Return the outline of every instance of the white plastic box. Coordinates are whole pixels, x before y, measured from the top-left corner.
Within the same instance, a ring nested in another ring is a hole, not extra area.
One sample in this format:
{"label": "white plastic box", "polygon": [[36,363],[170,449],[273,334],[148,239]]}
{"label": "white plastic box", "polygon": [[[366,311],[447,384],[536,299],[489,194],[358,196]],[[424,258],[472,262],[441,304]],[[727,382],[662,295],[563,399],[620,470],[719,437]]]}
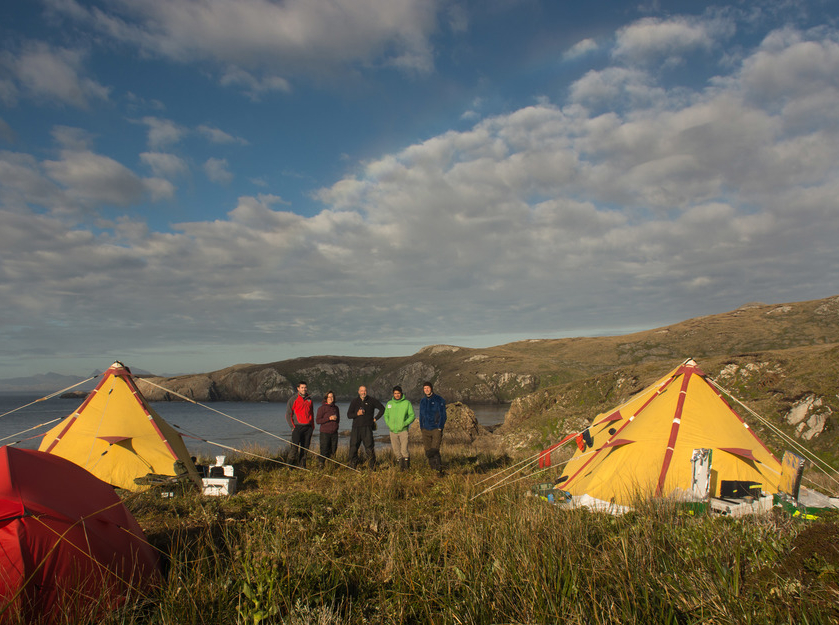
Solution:
{"label": "white plastic box", "polygon": [[208,472],[211,468],[222,467],[223,471],[223,476],[209,477],[202,478],[203,488],[203,494],[212,496],[229,495],[235,494],[237,489],[237,479],[234,475],[234,467],[231,465],[225,465],[226,456],[216,456],[216,465],[208,468]]}
{"label": "white plastic box", "polygon": [[212,496],[229,495],[235,494],[237,489],[237,478],[234,476],[227,477],[202,478],[203,488],[203,494]]}

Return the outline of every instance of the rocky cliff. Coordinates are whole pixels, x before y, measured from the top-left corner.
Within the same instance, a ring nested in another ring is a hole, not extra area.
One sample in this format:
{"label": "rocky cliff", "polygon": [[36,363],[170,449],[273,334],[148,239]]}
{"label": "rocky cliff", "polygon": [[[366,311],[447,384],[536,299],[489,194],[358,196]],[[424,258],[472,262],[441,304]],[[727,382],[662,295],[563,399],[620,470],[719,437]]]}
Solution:
{"label": "rocky cliff", "polygon": [[[293,393],[297,380],[307,380],[312,395],[319,398],[328,390],[334,390],[339,400],[350,400],[363,383],[375,397],[388,398],[394,385],[401,385],[409,399],[419,399],[423,382],[429,379],[448,402],[481,403],[506,403],[544,389],[651,363],[664,363],[664,367],[691,356],[698,361],[725,356],[839,343],[839,296],[821,300],[784,304],[748,304],[732,312],[692,319],[666,327],[622,336],[523,341],[479,350],[442,344],[426,347],[411,356],[390,358],[369,358],[326,356],[286,360],[267,364],[240,364],[214,372],[170,378],[148,378],[157,385],[198,401],[283,401]],[[175,394],[146,384],[140,389],[152,401],[179,399]],[[809,431],[812,426],[805,423],[801,429]]]}
{"label": "rocky cliff", "polygon": [[[305,380],[312,395],[318,399],[332,389],[340,402],[356,397],[358,386],[365,385],[374,397],[388,398],[394,385],[400,385],[410,399],[419,400],[424,382],[429,381],[451,402],[464,401],[475,403],[504,403],[521,394],[534,390],[538,386],[539,376],[520,372],[515,365],[509,370],[493,371],[494,362],[488,364],[489,356],[470,361],[475,351],[452,346],[430,346],[409,357],[389,358],[317,357],[296,359],[263,365],[241,364],[214,372],[165,378],[148,376],[137,380],[140,389],[149,401],[178,401],[183,396],[196,401],[284,401],[292,395],[299,380]],[[463,361],[481,363],[482,367],[470,366],[465,369],[459,365]]]}

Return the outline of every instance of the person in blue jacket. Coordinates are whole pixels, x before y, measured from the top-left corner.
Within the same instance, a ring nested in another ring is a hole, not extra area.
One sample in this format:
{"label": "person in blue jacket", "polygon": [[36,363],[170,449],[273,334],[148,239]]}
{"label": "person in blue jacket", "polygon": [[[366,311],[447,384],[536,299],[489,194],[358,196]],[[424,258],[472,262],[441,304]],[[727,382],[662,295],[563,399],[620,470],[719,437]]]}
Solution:
{"label": "person in blue jacket", "polygon": [[443,471],[440,449],[444,427],[446,422],[446,404],[444,399],[433,392],[433,386],[431,382],[425,382],[423,386],[424,397],[420,400],[419,413],[419,420],[424,450],[430,467],[442,475]]}

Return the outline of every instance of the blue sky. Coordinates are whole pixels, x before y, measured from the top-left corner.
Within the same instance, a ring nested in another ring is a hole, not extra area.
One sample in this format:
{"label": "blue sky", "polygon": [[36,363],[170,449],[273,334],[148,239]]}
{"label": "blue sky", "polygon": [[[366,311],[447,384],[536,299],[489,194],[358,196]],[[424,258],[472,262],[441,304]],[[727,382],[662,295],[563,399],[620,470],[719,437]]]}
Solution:
{"label": "blue sky", "polygon": [[261,363],[306,355],[407,355],[430,343],[487,346],[520,339],[630,332],[733,309],[752,301],[778,303],[839,295],[839,14],[837,1],[582,3],[530,0],[121,0],[32,0],[0,10],[0,379],[50,371],[83,375],[119,359],[133,367],[164,373],[205,371],[243,362]]}

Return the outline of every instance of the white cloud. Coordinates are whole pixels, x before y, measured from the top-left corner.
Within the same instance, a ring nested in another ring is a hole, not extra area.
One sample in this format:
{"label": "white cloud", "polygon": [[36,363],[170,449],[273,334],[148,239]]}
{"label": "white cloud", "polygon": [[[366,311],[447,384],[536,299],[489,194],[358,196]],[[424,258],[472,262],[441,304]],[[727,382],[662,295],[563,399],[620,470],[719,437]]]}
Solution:
{"label": "white cloud", "polygon": [[209,158],[204,164],[203,168],[208,179],[215,183],[224,184],[229,184],[233,179],[233,174],[228,170],[229,165],[226,159]]}
{"label": "white cloud", "polygon": [[152,148],[160,148],[180,142],[183,137],[188,133],[187,129],[172,120],[149,116],[142,118],[141,122],[148,127],[148,145]]}
{"label": "white cloud", "polygon": [[136,45],[147,53],[185,62],[208,60],[269,76],[281,74],[331,73],[342,67],[359,63],[389,65],[413,71],[428,71],[434,66],[430,38],[437,26],[436,14],[438,2],[434,0],[288,0],[282,3],[257,0],[230,2],[223,0],[152,0],[141,3],[118,2],[100,7],[86,7],[73,0],[48,0],[53,12],[88,24],[119,41]]}
{"label": "white cloud", "polygon": [[59,187],[44,175],[37,160],[30,155],[4,151],[0,151],[0,205],[8,211],[27,212],[33,207],[61,207],[63,194]]}
{"label": "white cloud", "polygon": [[[164,150],[140,155],[155,177],[143,180],[111,158],[94,153],[89,137],[67,128],[55,132],[62,148],[57,159],[42,163],[30,156],[0,151],[0,260],[0,293],[4,320],[23,329],[1,335],[11,354],[37,344],[35,333],[54,343],[66,323],[82,336],[100,319],[126,319],[124,327],[95,328],[103,344],[123,344],[127,337],[161,350],[175,339],[182,350],[216,340],[227,345],[324,341],[401,341],[473,334],[620,327],[631,313],[634,323],[658,323],[665,309],[672,321],[771,294],[778,299],[839,292],[835,242],[839,236],[836,206],[839,189],[839,128],[831,101],[836,92],[835,37],[787,32],[771,37],[707,89],[669,88],[648,72],[622,66],[588,74],[575,84],[566,103],[544,102],[481,120],[464,132],[449,131],[362,164],[359,171],[316,192],[325,209],[312,216],[296,215],[279,195],[242,196],[225,218],[178,224],[174,232],[154,232],[136,217],[69,228],[58,207],[68,203],[120,205],[143,196],[166,197],[183,162]],[[208,159],[203,167],[211,179],[224,184],[233,175],[225,159]],[[650,32],[650,49],[674,51],[663,34]],[[173,143],[187,132],[174,124],[175,132],[162,132],[158,143]],[[24,210],[36,204],[52,211]]]}
{"label": "white cloud", "polygon": [[579,58],[597,50],[599,46],[594,39],[587,38],[578,42],[563,54],[563,59],[568,60]]}
{"label": "white cloud", "polygon": [[652,102],[662,100],[665,94],[663,90],[656,86],[652,77],[645,71],[620,67],[610,67],[603,70],[592,70],[588,72],[581,78],[571,85],[570,92],[570,101],[584,105],[597,107],[604,106],[611,109],[628,107],[633,108],[638,107],[647,108]]}
{"label": "white cloud", "polygon": [[201,125],[196,129],[200,134],[213,143],[222,144],[229,144],[248,145],[249,142],[243,138],[234,136],[218,128],[207,125]]}
{"label": "white cloud", "polygon": [[42,42],[27,42],[17,54],[7,51],[0,54],[0,69],[5,68],[12,76],[12,80],[6,79],[0,86],[0,98],[9,103],[14,103],[21,94],[34,99],[59,104],[65,104],[84,109],[88,108],[92,101],[108,101],[110,89],[86,76],[84,64],[86,52],[76,49],[54,47]]}
{"label": "white cloud", "polygon": [[90,149],[93,143],[93,137],[85,130],[77,127],[61,126],[54,126],[51,131],[51,134],[56,143],[66,150],[77,151],[84,151]]}
{"label": "white cloud", "polygon": [[685,53],[699,50],[710,51],[719,41],[733,35],[734,23],[724,18],[697,18],[680,16],[667,19],[653,18],[644,18],[618,30],[613,56],[634,63],[648,63],[662,60],[672,63],[681,61],[681,56]]}
{"label": "white cloud", "polygon": [[170,181],[163,178],[148,178],[143,180],[144,187],[149,196],[152,201],[158,201],[174,197],[175,191],[175,187]]}
{"label": "white cloud", "polygon": [[138,202],[143,196],[145,188],[143,181],[127,168],[111,158],[88,151],[63,151],[60,160],[45,160],[43,165],[49,177],[65,188],[68,197],[86,206],[112,205],[125,206]]}
{"label": "white cloud", "polygon": [[290,82],[284,77],[272,74],[257,76],[236,66],[228,65],[222,74],[219,81],[222,86],[239,86],[244,88],[246,94],[253,100],[259,100],[263,94],[273,92],[281,92],[288,93],[292,91]]}
{"label": "white cloud", "polygon": [[759,50],[745,61],[737,81],[754,101],[772,101],[784,104],[789,97],[798,100],[817,94],[836,94],[839,89],[839,42],[829,39],[813,41],[803,39],[802,35],[781,31],[768,36]]}
{"label": "white cloud", "polygon": [[148,152],[140,154],[141,161],[149,167],[156,176],[167,178],[172,178],[184,175],[188,172],[188,165],[183,159],[173,154],[157,152]]}
{"label": "white cloud", "polygon": [[[60,126],[53,129],[52,133],[60,147],[57,158],[40,161],[30,155],[0,150],[0,207],[7,211],[14,211],[24,214],[36,207],[66,219],[77,220],[85,213],[105,207],[125,207],[144,201],[147,197],[156,200],[173,197],[174,186],[160,177],[142,178],[116,160],[93,151],[90,137],[83,130]],[[170,174],[177,171],[177,162],[158,155],[144,155],[143,159],[164,171],[167,160]]]}

